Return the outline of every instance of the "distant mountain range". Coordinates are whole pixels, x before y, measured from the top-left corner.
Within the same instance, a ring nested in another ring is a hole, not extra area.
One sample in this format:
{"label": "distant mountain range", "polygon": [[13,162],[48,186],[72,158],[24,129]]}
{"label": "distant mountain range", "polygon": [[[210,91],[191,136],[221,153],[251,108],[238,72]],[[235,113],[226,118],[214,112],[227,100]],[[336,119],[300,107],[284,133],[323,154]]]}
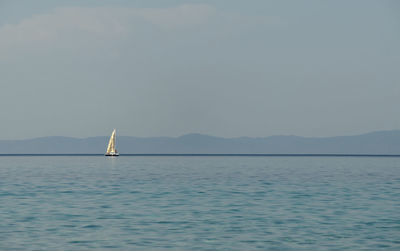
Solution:
{"label": "distant mountain range", "polygon": [[[319,138],[292,136],[276,136],[256,138],[247,137],[229,138],[213,137],[213,136],[198,134],[189,134],[178,137],[154,137],[144,138],[140,137],[120,136],[117,140],[117,148],[121,154],[400,154],[400,130],[393,131],[382,131],[352,136],[325,137]],[[56,136],[52,137],[46,137],[23,140],[0,140],[0,154],[101,154],[105,152],[107,142],[109,137],[104,136],[85,138],[76,138]]]}

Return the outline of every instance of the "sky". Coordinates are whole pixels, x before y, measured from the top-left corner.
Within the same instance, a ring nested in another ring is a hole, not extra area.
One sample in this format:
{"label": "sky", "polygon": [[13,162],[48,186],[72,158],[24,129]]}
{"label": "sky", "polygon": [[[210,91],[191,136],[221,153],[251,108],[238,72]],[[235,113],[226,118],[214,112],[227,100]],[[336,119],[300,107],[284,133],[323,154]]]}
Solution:
{"label": "sky", "polygon": [[157,136],[178,136],[189,133],[199,133],[225,137],[287,135],[318,137],[359,134],[372,131],[400,129],[400,2],[395,0],[279,1],[257,0],[203,0],[135,0],[79,0],[0,0],[0,139],[21,139],[48,136],[68,136],[81,138],[108,135],[116,128],[119,135],[144,137]]}

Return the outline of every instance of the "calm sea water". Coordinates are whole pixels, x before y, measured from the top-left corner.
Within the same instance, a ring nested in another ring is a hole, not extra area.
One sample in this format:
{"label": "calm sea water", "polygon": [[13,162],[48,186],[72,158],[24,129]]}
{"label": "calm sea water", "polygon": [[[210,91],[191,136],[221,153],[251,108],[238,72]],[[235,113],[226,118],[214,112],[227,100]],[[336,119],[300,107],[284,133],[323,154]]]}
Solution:
{"label": "calm sea water", "polygon": [[146,250],[316,250],[400,250],[400,158],[300,157],[121,157],[115,158],[91,157],[4,157],[0,158],[0,250],[85,250],[89,249]]}

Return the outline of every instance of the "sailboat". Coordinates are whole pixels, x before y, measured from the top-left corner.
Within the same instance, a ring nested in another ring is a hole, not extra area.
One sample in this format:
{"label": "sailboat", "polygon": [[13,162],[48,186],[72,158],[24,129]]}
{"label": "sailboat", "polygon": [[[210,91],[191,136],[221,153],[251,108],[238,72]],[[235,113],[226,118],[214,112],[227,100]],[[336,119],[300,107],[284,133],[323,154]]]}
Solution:
{"label": "sailboat", "polygon": [[105,152],[105,156],[119,156],[119,154],[116,149],[115,147],[116,145],[116,129],[114,129],[109,140],[109,141],[106,153]]}

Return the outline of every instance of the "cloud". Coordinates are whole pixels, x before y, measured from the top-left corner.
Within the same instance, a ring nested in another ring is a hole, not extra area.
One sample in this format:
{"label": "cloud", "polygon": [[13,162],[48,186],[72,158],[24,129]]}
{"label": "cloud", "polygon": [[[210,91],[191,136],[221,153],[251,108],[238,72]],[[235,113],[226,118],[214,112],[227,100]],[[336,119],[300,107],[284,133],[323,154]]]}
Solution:
{"label": "cloud", "polygon": [[91,38],[98,39],[116,39],[132,33],[143,24],[150,25],[154,28],[164,31],[184,29],[207,23],[210,17],[215,14],[215,10],[211,5],[187,4],[171,8],[132,8],[110,7],[95,7],[91,8],[79,7],[57,8],[53,12],[46,14],[36,15],[23,20],[17,24],[7,24],[0,27],[0,50],[25,45],[33,46],[43,44],[53,43],[60,40],[67,40],[67,41]]}
{"label": "cloud", "polygon": [[250,16],[220,11],[211,5],[203,4],[184,4],[175,7],[163,8],[105,7],[68,7],[56,8],[51,13],[40,14],[27,18],[16,24],[7,24],[0,27],[0,53],[6,51],[11,48],[43,46],[53,45],[57,42],[73,43],[90,40],[109,39],[114,41],[139,32],[146,34],[153,31],[166,32],[173,32],[196,31],[200,27],[207,27],[207,31],[215,34],[240,32],[259,26],[272,28],[282,25],[282,19],[272,16]]}

